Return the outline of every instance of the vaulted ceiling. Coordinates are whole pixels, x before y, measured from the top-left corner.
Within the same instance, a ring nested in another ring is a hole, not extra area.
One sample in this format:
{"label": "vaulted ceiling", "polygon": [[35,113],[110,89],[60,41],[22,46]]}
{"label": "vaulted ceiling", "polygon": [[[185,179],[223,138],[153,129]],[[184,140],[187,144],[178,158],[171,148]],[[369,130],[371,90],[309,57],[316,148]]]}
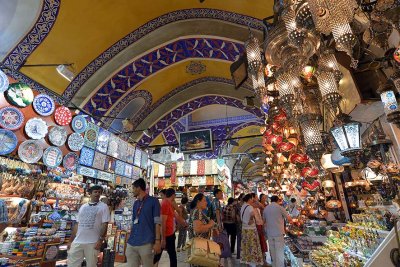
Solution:
{"label": "vaulted ceiling", "polygon": [[[65,1],[55,0],[10,1],[0,0],[0,6],[8,7],[0,10],[0,34],[2,42],[0,58],[7,74],[53,96],[60,102],[70,106],[76,105],[100,121],[103,127],[120,129],[122,120],[114,118],[129,118],[136,129],[151,129],[153,133],[150,138],[137,134],[132,136],[143,145],[166,144],[175,142],[179,132],[195,127],[187,120],[202,117],[213,130],[216,137],[221,139],[248,135],[257,131],[262,121],[259,109],[243,106],[242,100],[253,93],[251,88],[245,86],[235,91],[228,68],[244,51],[243,43],[247,39],[249,27],[261,39],[263,27],[261,20],[273,13],[273,0],[207,0],[202,3],[198,0],[154,0],[150,2],[126,0],[99,0],[94,3],[90,1],[72,0]],[[70,82],[59,75],[54,67],[28,67],[36,64],[70,64],[76,78]],[[255,144],[256,140],[243,140],[239,142],[242,148],[230,148],[234,152],[251,152],[261,150]],[[230,131],[217,123],[225,118],[230,126]],[[217,112],[228,108],[232,113]],[[217,149],[208,156],[215,156]]]}

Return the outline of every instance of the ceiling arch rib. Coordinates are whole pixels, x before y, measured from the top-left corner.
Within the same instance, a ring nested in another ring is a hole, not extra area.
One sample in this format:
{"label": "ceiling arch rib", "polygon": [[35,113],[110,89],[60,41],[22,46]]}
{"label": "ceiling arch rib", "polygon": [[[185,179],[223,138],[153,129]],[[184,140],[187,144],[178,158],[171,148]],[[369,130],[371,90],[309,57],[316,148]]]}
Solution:
{"label": "ceiling arch rib", "polygon": [[[243,36],[247,36],[246,32],[248,27],[261,32],[263,28],[261,20],[248,16],[228,11],[215,9],[203,8],[195,8],[191,9],[177,10],[160,16],[146,23],[133,31],[115,43],[84,67],[66,89],[62,95],[67,99],[71,99],[79,104],[88,89],[98,87],[98,81],[104,81],[110,73],[115,72],[120,65],[126,63],[132,58],[162,44],[180,36],[196,34],[207,35],[214,35],[238,40],[242,40]],[[100,71],[102,67],[107,67],[108,71]],[[82,89],[82,93],[77,91]]]}
{"label": "ceiling arch rib", "polygon": [[151,137],[144,136],[139,140],[139,144],[143,145],[147,145],[151,143],[151,141],[164,131],[166,129],[171,126],[177,121],[181,118],[191,113],[200,108],[208,106],[217,104],[230,106],[239,108],[247,111],[252,114],[256,115],[258,117],[262,117],[261,111],[257,108],[253,107],[248,107],[244,106],[242,102],[238,99],[227,97],[215,95],[209,95],[197,98],[190,101],[181,105],[170,112],[166,114],[152,126],[149,129],[152,134]]}
{"label": "ceiling arch rib", "polygon": [[121,69],[98,90],[93,93],[84,106],[85,111],[96,116],[103,116],[112,105],[117,102],[131,91],[137,84],[161,70],[189,58],[204,59],[211,59],[229,61],[234,62],[243,51],[243,46],[239,43],[233,41],[225,40],[209,37],[195,37],[176,40],[141,57],[135,60],[130,64]]}

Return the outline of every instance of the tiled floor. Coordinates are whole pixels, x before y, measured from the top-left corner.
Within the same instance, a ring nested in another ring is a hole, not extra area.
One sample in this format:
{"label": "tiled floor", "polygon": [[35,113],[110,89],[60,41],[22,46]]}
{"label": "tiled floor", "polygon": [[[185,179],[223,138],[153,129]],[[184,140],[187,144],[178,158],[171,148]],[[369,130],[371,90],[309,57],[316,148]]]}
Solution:
{"label": "tiled floor", "polygon": [[[226,267],[247,266],[239,263],[239,260],[237,260],[235,255],[232,255],[235,257],[228,259],[223,259],[220,263],[225,267]],[[187,267],[190,265],[184,262],[187,255],[187,252],[178,252],[178,267]],[[167,252],[164,252],[158,266],[161,267],[166,267],[170,266],[169,262],[169,258]],[[130,266],[126,263],[116,263],[115,266],[120,267],[128,267]]]}

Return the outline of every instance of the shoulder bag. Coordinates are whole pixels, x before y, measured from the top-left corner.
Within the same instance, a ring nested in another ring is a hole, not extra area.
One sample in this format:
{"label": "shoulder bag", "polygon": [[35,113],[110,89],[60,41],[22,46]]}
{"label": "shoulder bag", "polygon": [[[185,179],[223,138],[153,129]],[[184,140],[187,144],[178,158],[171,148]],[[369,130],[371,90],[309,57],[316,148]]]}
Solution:
{"label": "shoulder bag", "polygon": [[[189,242],[188,258],[187,258],[186,262],[190,264],[207,267],[215,267],[219,266],[219,263],[221,254],[221,250],[219,245],[215,242],[210,239],[211,232],[210,230],[208,239],[200,237],[193,237]],[[200,210],[200,216],[203,216],[201,212]]]}

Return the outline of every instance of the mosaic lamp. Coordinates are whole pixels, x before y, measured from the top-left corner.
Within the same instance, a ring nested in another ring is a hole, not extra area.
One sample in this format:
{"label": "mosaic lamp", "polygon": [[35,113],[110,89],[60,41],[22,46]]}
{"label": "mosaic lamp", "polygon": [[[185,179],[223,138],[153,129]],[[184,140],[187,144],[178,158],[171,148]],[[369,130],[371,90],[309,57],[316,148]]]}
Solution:
{"label": "mosaic lamp", "polygon": [[304,140],[304,143],[306,147],[306,151],[307,155],[311,158],[318,164],[320,164],[320,160],[325,151],[325,148],[323,144],[322,136],[319,129],[319,117],[314,114],[306,114],[299,117],[300,125]]}
{"label": "mosaic lamp", "polygon": [[341,100],[341,96],[339,93],[338,89],[338,85],[335,79],[334,73],[333,72],[321,71],[317,77],[317,79],[322,98],[322,101],[325,105],[333,110],[336,110]]}
{"label": "mosaic lamp", "polygon": [[320,55],[318,61],[318,68],[322,71],[328,71],[333,72],[335,79],[338,84],[343,77],[343,73],[339,70],[339,65],[333,51],[329,49],[325,49]]}
{"label": "mosaic lamp", "polygon": [[245,48],[247,57],[248,65],[248,70],[250,74],[257,75],[261,70],[263,66],[261,55],[261,51],[260,46],[258,39],[254,37],[254,36],[250,31],[250,35],[249,38],[245,43]]}
{"label": "mosaic lamp", "polygon": [[378,90],[378,93],[380,93],[381,100],[384,106],[384,111],[387,118],[387,121],[394,124],[398,127],[400,127],[400,112],[395,94],[395,90],[394,86],[390,83],[386,83],[386,84],[380,86]]}
{"label": "mosaic lamp", "polygon": [[297,77],[292,73],[287,73],[285,72],[278,76],[278,77],[275,85],[279,93],[280,98],[280,102],[281,102],[286,112],[289,116],[290,117],[292,113],[294,105],[295,105],[295,88],[300,86],[302,84],[301,83],[298,77]]}
{"label": "mosaic lamp", "polygon": [[357,155],[362,150],[361,133],[360,128],[362,123],[356,122],[349,122],[342,125],[335,127],[331,128],[330,132],[334,138],[339,148],[342,155],[348,157],[352,157]]}

